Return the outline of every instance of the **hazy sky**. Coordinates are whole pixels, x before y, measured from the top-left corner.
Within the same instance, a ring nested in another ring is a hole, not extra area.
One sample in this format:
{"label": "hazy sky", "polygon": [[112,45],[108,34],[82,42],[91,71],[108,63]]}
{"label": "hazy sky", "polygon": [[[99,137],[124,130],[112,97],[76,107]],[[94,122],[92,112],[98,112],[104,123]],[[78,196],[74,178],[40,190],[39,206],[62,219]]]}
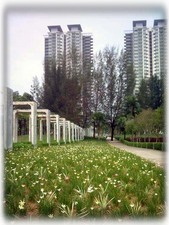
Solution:
{"label": "hazy sky", "polygon": [[7,76],[8,78],[7,86],[13,89],[13,91],[19,91],[20,95],[26,92],[30,92],[30,87],[34,76],[38,77],[40,81],[42,80],[44,71],[43,72],[44,50],[44,37],[48,32],[47,26],[52,25],[60,25],[65,33],[67,30],[67,24],[81,24],[84,33],[93,33],[94,53],[102,49],[108,45],[115,46],[121,50],[124,46],[124,35],[126,30],[132,30],[132,20],[147,20],[147,26],[152,27],[154,19],[162,19],[166,17],[162,8],[128,8],[96,8],[76,8],[74,11],[73,8],[46,9],[30,8],[19,8],[15,7],[7,10],[5,14],[4,25],[6,52],[5,51],[6,58],[5,62]]}

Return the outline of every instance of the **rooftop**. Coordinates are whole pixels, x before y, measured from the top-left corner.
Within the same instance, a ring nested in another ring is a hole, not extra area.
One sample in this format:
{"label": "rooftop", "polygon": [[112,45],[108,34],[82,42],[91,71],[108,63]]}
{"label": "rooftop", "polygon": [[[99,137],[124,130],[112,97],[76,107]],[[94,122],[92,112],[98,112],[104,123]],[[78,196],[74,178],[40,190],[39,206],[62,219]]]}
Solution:
{"label": "rooftop", "polygon": [[68,29],[71,31],[72,28],[76,28],[80,31],[82,32],[82,29],[80,24],[74,24],[70,25],[67,25]]}
{"label": "rooftop", "polygon": [[139,24],[143,24],[141,25],[146,26],[146,20],[140,20],[138,21],[133,21],[133,27],[135,27]]}
{"label": "rooftop", "polygon": [[54,25],[52,26],[48,26],[48,28],[50,32],[54,29],[55,30],[59,30],[57,31],[63,32],[63,31],[60,25]]}
{"label": "rooftop", "polygon": [[162,24],[166,25],[164,24],[166,24],[166,20],[164,19],[157,19],[159,20],[154,20],[154,26],[158,26],[159,23]]}

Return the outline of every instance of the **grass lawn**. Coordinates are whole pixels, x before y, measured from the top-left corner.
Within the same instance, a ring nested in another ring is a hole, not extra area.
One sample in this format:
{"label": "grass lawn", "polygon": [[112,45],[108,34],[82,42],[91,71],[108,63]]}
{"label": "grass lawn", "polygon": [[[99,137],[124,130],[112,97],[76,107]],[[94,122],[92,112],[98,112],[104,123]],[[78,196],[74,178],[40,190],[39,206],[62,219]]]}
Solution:
{"label": "grass lawn", "polygon": [[64,145],[47,147],[39,147],[35,149],[27,147],[21,147],[12,151],[6,151],[4,168],[5,172],[4,198],[4,207],[6,217],[13,218],[30,218],[35,217],[52,219],[69,217],[82,218],[131,218],[135,217],[154,218],[163,217],[165,214],[165,171],[161,168],[134,155],[114,148],[104,141],[85,140],[80,142]]}

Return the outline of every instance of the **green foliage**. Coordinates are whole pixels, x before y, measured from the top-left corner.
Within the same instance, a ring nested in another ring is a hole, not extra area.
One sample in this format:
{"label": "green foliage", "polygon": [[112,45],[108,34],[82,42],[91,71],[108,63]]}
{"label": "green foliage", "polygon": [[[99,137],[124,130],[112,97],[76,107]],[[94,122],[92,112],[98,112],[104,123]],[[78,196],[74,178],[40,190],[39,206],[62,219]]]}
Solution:
{"label": "green foliage", "polygon": [[33,98],[31,94],[25,92],[23,95],[20,95],[18,91],[14,91],[16,92],[13,92],[13,101],[33,101]]}
{"label": "green foliage", "polygon": [[148,109],[143,111],[133,119],[127,121],[126,124],[126,132],[130,134],[153,134],[158,136],[160,133],[164,133],[164,111],[163,107],[161,107],[156,110]]}
{"label": "green foliage", "polygon": [[[92,116],[94,127],[94,132],[95,132],[95,128],[97,128],[98,136],[100,139],[101,133],[106,124],[106,120],[105,115],[101,112],[97,112],[92,115]],[[95,138],[95,133],[94,135]]]}
{"label": "green foliage", "polygon": [[144,148],[152,149],[156,150],[165,151],[165,145],[164,143],[148,142],[132,142],[122,139],[120,139],[123,143],[129,146]]}
{"label": "green foliage", "polygon": [[164,102],[164,86],[163,82],[164,82],[162,78],[158,78],[157,76],[151,76],[149,80],[145,80],[143,79],[140,86],[139,93],[137,94],[137,98],[141,106],[141,108],[145,109],[149,108],[156,109],[161,106]]}
{"label": "green foliage", "polygon": [[164,93],[163,80],[158,78],[157,76],[152,76],[149,81],[150,95],[150,106],[152,109],[156,109],[162,105],[164,101],[163,96],[164,98]]}
{"label": "green foliage", "polygon": [[125,110],[126,108],[125,113],[126,115],[130,115],[131,117],[135,117],[140,111],[140,105],[136,97],[137,96],[132,95],[131,96],[127,96],[125,100]]}
{"label": "green foliage", "polygon": [[46,61],[45,68],[45,74],[44,95],[44,108],[47,108],[53,112],[58,114],[63,117],[74,122],[75,123],[79,124],[81,108],[80,102],[81,100],[81,87],[80,80],[81,76],[80,74],[76,75],[72,75],[71,77],[67,77],[65,71],[59,67],[57,69],[55,61],[51,66],[48,61],[47,63]]}
{"label": "green foliage", "polygon": [[153,215],[154,219],[164,216],[165,206],[165,173],[163,169],[158,167],[154,164],[148,162],[139,157],[113,147],[104,141],[85,140],[85,141],[66,145],[46,147],[39,147],[35,149],[21,148],[15,151],[6,151],[5,154],[4,174],[5,178],[4,195],[4,201],[5,215],[11,217],[16,220],[22,218],[38,218],[38,217],[51,219],[62,218],[100,218],[105,219],[118,218],[123,219],[135,217],[141,217],[148,218]]}
{"label": "green foliage", "polygon": [[126,133],[129,134],[136,135],[137,131],[137,126],[134,119],[133,119],[126,121],[126,127],[125,125]]}
{"label": "green foliage", "polygon": [[135,83],[135,75],[133,65],[130,60],[132,59],[128,59],[128,56],[127,56],[125,51],[122,57],[121,56],[122,60],[123,66],[122,68],[124,72],[125,75],[126,73],[126,84],[125,82],[126,91],[125,89],[126,94],[124,95],[129,96],[133,95],[134,91]]}
{"label": "green foliage", "polygon": [[149,88],[148,83],[145,79],[142,79],[140,86],[139,93],[138,91],[137,98],[141,108],[144,109],[146,109],[150,107],[150,92]]}

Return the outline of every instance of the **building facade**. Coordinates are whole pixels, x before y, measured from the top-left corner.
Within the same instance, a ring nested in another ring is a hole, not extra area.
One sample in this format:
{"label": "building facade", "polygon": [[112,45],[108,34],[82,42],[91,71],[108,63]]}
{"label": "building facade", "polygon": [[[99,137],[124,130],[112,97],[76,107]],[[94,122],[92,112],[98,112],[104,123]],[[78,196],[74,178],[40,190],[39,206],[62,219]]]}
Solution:
{"label": "building facade", "polygon": [[[83,33],[82,29],[80,24],[74,24],[70,25],[67,25],[68,29],[68,31],[64,33],[60,25],[54,26],[48,26],[49,32],[47,36],[45,38],[45,62],[50,64],[50,63],[54,61],[56,63],[56,67],[65,67],[66,75],[69,76],[74,76],[72,75],[77,74],[84,73],[87,69],[88,67],[89,71],[91,71],[93,59],[93,38],[91,34],[87,34]],[[89,67],[90,64],[90,69]]]}
{"label": "building facade", "polygon": [[48,36],[45,37],[45,63],[52,64],[53,61],[55,61],[56,65],[61,67],[63,66],[64,50],[64,34],[62,30],[61,26],[48,26],[49,31]]}
{"label": "building facade", "polygon": [[139,21],[133,21],[133,31],[125,33],[124,42],[125,52],[127,56],[127,64],[133,64],[134,71],[135,75],[135,85],[134,94],[138,93],[140,85],[142,79],[148,79],[152,76],[158,76],[160,79],[166,72],[165,64],[166,52],[166,20],[154,20],[154,26],[151,28],[147,27],[147,20],[141,20]]}
{"label": "building facade", "polygon": [[84,34],[83,35],[82,39],[83,45],[83,50],[82,48],[83,53],[82,58],[83,56],[83,72],[86,73],[90,73],[93,69],[93,38],[91,34],[86,34],[88,33]]}
{"label": "building facade", "polygon": [[166,22],[165,20],[154,20],[154,25],[152,31],[152,66],[153,74],[159,77],[163,77],[166,73],[166,66],[167,50],[166,52],[167,46],[167,42],[166,37],[167,33]]}

